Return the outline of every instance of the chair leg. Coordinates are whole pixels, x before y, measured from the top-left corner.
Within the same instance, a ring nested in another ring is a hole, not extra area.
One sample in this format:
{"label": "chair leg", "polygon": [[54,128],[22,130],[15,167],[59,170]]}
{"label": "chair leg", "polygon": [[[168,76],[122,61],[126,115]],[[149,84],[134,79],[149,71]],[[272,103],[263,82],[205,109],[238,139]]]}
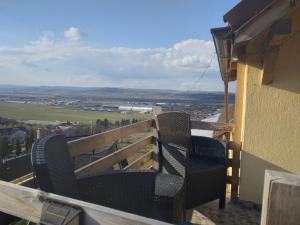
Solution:
{"label": "chair leg", "polygon": [[182,219],[183,223],[187,222],[186,221],[186,209],[184,207]]}
{"label": "chair leg", "polygon": [[223,194],[221,198],[220,196],[219,203],[219,209],[224,209],[226,204],[226,194]]}

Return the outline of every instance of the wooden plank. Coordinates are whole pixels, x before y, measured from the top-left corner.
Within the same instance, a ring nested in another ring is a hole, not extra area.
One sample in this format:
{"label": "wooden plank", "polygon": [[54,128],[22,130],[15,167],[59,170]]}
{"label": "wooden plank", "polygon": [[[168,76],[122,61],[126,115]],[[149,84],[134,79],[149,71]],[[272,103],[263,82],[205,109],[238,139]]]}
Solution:
{"label": "wooden plank", "polygon": [[191,120],[191,129],[211,130],[216,131],[228,131],[228,132],[233,130],[233,124],[229,123],[225,123],[211,122],[207,122],[196,120]]}
{"label": "wooden plank", "polygon": [[219,132],[213,132],[217,134],[214,134],[213,138],[221,141],[224,140],[224,135],[226,135],[230,132],[226,131],[223,131]]}
{"label": "wooden plank", "polygon": [[85,225],[152,225],[150,224],[159,225],[168,225],[166,223],[151,219],[132,214],[90,203],[45,192],[6,182],[0,180],[0,211],[36,223],[40,222],[44,199],[51,201],[58,202],[76,207],[80,207],[82,209],[83,213],[80,224]]}
{"label": "wooden plank", "polygon": [[21,185],[22,185],[30,181],[32,181],[33,177],[33,173],[28,173],[30,174],[27,174],[12,181],[9,182],[16,184]]}
{"label": "wooden plank", "polygon": [[157,148],[152,151],[152,157],[151,155],[153,162],[153,166],[152,164],[153,169],[158,170],[159,169],[158,154],[158,149]]}
{"label": "wooden plank", "polygon": [[228,88],[228,82],[229,84],[228,80],[225,80],[224,83],[224,103],[225,119],[225,123],[228,123],[229,121],[229,103]]}
{"label": "wooden plank", "polygon": [[[233,177],[228,175],[227,174],[226,180],[227,184],[232,184]],[[239,177],[237,179],[239,182]]]}
{"label": "wooden plank", "polygon": [[87,137],[82,138],[68,142],[68,145],[71,156],[76,156],[80,155],[80,154],[91,150],[94,149],[100,148],[112,143],[112,142],[120,139],[135,133],[142,132],[147,129],[151,128],[153,123],[152,119],[133,124],[108,131],[98,134],[97,134]]}
{"label": "wooden plank", "polygon": [[226,146],[227,150],[240,151],[242,150],[240,150],[241,148],[241,144],[239,144],[233,141],[228,141],[226,144]]}
{"label": "wooden plank", "polygon": [[232,168],[231,183],[231,198],[233,201],[237,199],[238,195],[239,187],[239,179],[240,161],[240,154],[241,148],[240,144],[234,143],[236,142],[229,141],[228,143],[227,141],[226,147],[227,151],[231,149],[233,153],[232,154],[231,164]]}
{"label": "wooden plank", "polygon": [[299,210],[300,204],[300,176],[298,175],[283,172],[267,170],[265,173],[265,179],[263,195],[263,203],[262,210],[261,225],[282,225],[280,224],[289,225],[294,225],[299,224],[300,218]]}
{"label": "wooden plank", "polygon": [[149,152],[143,155],[137,159],[129,165],[128,166],[124,168],[124,170],[133,169],[140,169],[144,164],[152,159],[152,151]]}
{"label": "wooden plank", "polygon": [[[100,158],[102,158],[113,153],[117,150],[117,141],[114,141],[112,144],[105,149],[101,149],[101,151],[93,153],[95,154],[93,155],[99,159]],[[86,153],[89,154],[91,155],[91,153]]]}
{"label": "wooden plank", "polygon": [[226,183],[228,184],[232,184],[232,176],[227,176],[226,179]]}
{"label": "wooden plank", "polygon": [[227,159],[227,167],[232,167],[232,159]]}
{"label": "wooden plank", "polygon": [[149,136],[145,138],[124,148],[105,157],[95,161],[87,165],[80,168],[75,171],[76,175],[78,176],[93,172],[99,172],[107,169],[111,167],[115,164],[126,158],[147,146],[148,145],[153,143],[153,136]]}

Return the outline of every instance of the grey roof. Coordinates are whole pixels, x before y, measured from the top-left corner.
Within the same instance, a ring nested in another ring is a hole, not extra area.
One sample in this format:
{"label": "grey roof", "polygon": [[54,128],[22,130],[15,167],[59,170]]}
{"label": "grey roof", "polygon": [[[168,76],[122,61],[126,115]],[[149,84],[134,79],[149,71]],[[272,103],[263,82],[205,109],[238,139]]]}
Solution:
{"label": "grey roof", "polygon": [[254,17],[259,14],[263,11],[276,0],[243,0],[234,7],[228,12],[224,15],[223,20],[224,18],[224,22],[228,22],[231,28],[235,31],[237,30]]}

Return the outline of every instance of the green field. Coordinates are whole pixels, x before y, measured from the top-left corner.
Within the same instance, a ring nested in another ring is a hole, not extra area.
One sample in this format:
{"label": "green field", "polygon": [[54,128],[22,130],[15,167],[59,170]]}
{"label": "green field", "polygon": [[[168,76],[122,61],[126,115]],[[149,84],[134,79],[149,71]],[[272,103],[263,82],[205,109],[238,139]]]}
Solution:
{"label": "green field", "polygon": [[84,111],[77,109],[69,107],[58,107],[43,105],[24,104],[16,103],[8,103],[0,102],[0,116],[13,119],[22,120],[31,120],[64,121],[68,120],[73,122],[77,121],[85,123],[99,119],[103,119],[107,118],[108,120],[113,121],[124,119],[130,119],[135,118],[141,120],[151,118],[151,114],[142,114],[135,112],[131,112],[126,114],[122,114],[117,112],[100,112]]}

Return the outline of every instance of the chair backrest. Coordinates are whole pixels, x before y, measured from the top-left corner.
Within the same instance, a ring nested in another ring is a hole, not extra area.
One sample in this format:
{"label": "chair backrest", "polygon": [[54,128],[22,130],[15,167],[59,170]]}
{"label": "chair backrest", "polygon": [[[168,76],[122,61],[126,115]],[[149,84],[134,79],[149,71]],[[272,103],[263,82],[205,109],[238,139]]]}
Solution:
{"label": "chair backrest", "polygon": [[79,193],[75,175],[73,163],[69,153],[67,143],[64,135],[50,135],[37,140],[34,144],[32,148],[32,154],[31,159],[34,171],[38,181],[41,190],[69,197],[75,198],[79,198]]}
{"label": "chair backrest", "polygon": [[191,138],[190,119],[189,114],[182,112],[168,112],[157,115],[158,138],[159,156],[159,168],[160,172],[172,174],[181,176],[185,178],[187,163],[188,163],[187,158],[189,155],[189,150]]}
{"label": "chair backrest", "polygon": [[191,140],[191,144],[190,153],[191,155],[195,155],[199,158],[205,159],[209,159],[211,161],[216,161],[226,163],[227,158],[227,154],[226,147],[222,143],[215,139],[209,137],[193,136]]}
{"label": "chair backrest", "polygon": [[159,133],[159,139],[167,143],[170,143],[181,146],[187,149],[189,148],[191,139],[191,135],[190,116],[189,114],[182,112],[165,112],[167,113],[162,113],[157,116],[158,127]]}

